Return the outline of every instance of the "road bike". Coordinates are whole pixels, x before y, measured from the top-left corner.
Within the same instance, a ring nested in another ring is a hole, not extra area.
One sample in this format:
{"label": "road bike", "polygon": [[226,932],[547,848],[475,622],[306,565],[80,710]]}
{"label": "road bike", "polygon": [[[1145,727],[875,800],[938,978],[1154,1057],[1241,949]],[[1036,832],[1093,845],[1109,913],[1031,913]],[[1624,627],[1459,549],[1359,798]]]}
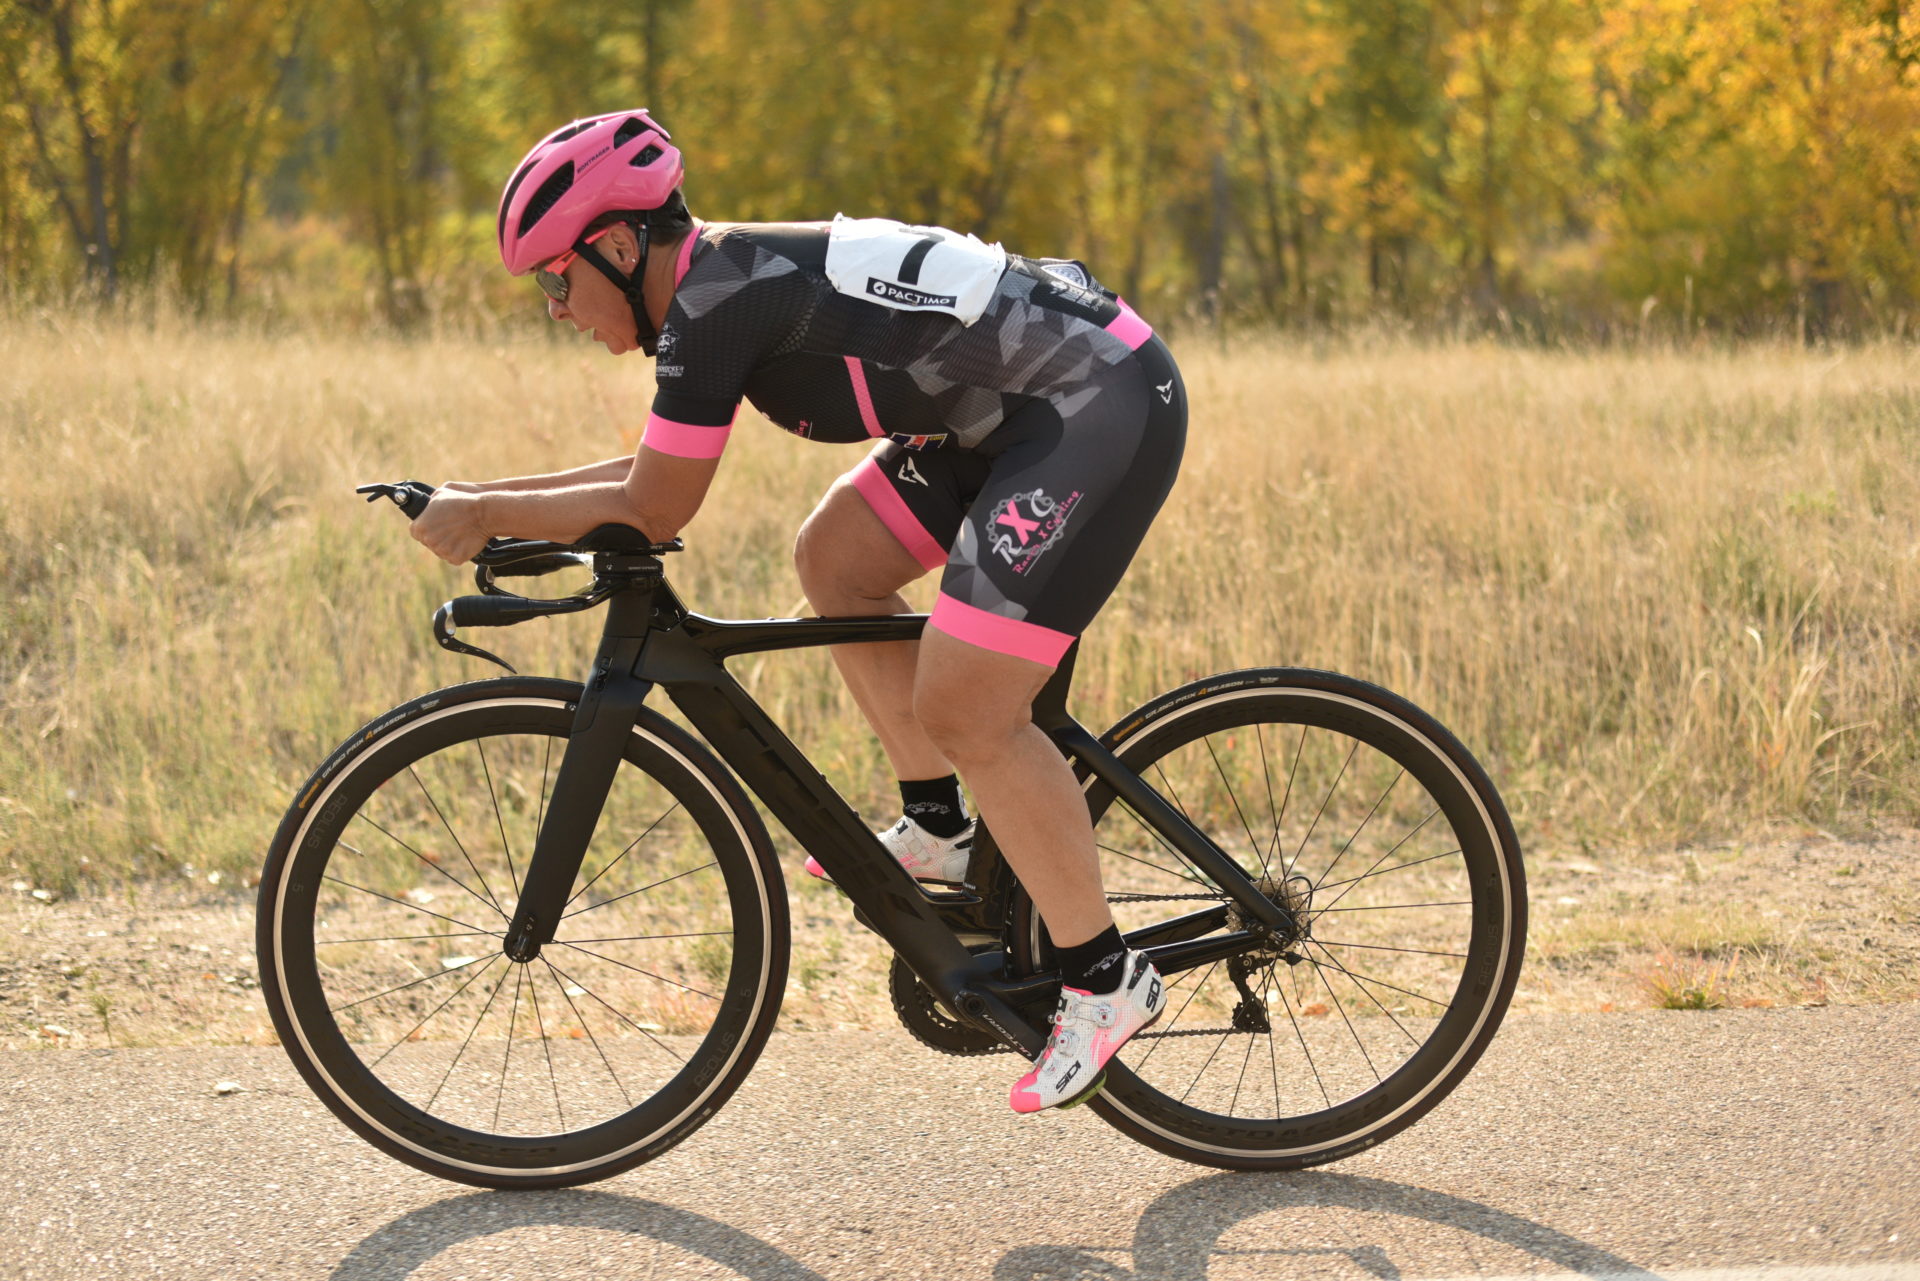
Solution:
{"label": "road bike", "polygon": [[[695,1132],[738,1088],[771,1034],[786,985],[790,929],[782,867],[747,791],[823,866],[860,921],[893,948],[890,999],[903,1026],[932,1049],[958,1055],[1040,1052],[1060,985],[1050,937],[983,822],[962,884],[919,884],[727,670],[728,659],[772,650],[917,639],[926,615],[721,621],[688,610],[666,580],[662,558],[681,548],[611,524],[572,544],[494,540],[476,559],[479,594],[447,601],[433,621],[442,646],[501,662],[455,632],[604,607],[603,637],[583,682],[512,675],[436,689],[375,718],[340,745],[299,789],[273,841],[258,890],[260,979],[279,1037],[305,1081],[346,1125],[390,1156],[447,1179],[497,1188],[560,1187],[605,1178],[657,1157]],[[1502,1021],[1522,962],[1526,914],[1523,862],[1511,822],[1488,776],[1449,731],[1403,698],[1351,676],[1282,666],[1220,673],[1163,693],[1096,738],[1065,710],[1077,646],[1034,701],[1033,719],[1073,764],[1093,820],[1107,896],[1129,945],[1150,954],[1171,991],[1166,1015],[1112,1061],[1090,1110],[1132,1138],[1179,1159],[1230,1169],[1289,1170],[1347,1157],[1391,1137],[1433,1108],[1472,1068]],[[510,594],[498,579],[591,568],[588,587],[553,599]],[[434,491],[411,481],[361,487],[417,516]],[[700,738],[647,704],[658,686]]]}

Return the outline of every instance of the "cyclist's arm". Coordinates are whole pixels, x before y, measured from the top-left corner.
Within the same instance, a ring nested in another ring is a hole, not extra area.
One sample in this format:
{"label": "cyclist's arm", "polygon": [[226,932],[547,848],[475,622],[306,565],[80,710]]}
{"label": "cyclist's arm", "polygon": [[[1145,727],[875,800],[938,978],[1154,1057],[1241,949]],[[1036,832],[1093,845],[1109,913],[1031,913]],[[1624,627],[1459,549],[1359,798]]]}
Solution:
{"label": "cyclist's arm", "polygon": [[477,493],[557,489],[613,481],[622,481],[631,469],[633,460],[630,454],[561,472],[478,482],[457,481],[447,483],[446,487],[460,492]]}
{"label": "cyclist's arm", "polygon": [[489,535],[573,543],[600,524],[615,523],[636,526],[657,542],[674,537],[699,510],[718,465],[718,458],[689,458],[661,453],[643,444],[622,478],[550,489],[492,491],[479,495],[481,524]]}

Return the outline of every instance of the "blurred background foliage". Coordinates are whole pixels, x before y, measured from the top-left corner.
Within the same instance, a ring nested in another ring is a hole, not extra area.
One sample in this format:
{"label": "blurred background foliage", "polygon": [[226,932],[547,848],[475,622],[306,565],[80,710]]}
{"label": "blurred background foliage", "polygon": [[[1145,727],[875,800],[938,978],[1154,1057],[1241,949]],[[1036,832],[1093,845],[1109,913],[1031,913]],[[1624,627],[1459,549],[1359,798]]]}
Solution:
{"label": "blurred background foliage", "polygon": [[1367,320],[1597,338],[1646,331],[1778,332],[1809,338],[1906,332],[1920,286],[1920,0],[1035,0],[708,0],[9,0],[0,0],[0,287],[13,307],[69,302],[83,286],[107,300],[164,296],[200,313],[389,327],[535,325],[539,312],[493,257],[493,208],[500,183],[531,141],[571,117],[646,103],[688,149],[690,204],[710,219],[823,218],[841,210],[970,229],[1022,252],[1077,255],[1155,318],[1303,327]]}

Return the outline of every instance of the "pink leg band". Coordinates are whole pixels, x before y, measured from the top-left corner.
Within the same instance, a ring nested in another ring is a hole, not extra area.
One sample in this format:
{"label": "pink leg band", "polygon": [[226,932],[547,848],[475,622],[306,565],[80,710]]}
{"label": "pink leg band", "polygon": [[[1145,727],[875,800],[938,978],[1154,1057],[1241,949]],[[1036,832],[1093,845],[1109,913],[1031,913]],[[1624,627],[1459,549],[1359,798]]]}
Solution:
{"label": "pink leg band", "polygon": [[1054,667],[1075,640],[1074,636],[1021,620],[1010,619],[975,607],[942,593],[938,599],[928,625],[971,645]]}
{"label": "pink leg band", "polygon": [[948,553],[924,528],[892,486],[885,474],[871,457],[852,472],[852,484],[889,530],[925,569],[932,570],[945,564]]}
{"label": "pink leg band", "polygon": [[1118,338],[1132,350],[1136,350],[1152,336],[1152,328],[1123,300],[1119,300],[1120,315],[1106,327],[1106,331]]}
{"label": "pink leg band", "polygon": [[853,392],[864,427],[871,437],[880,438],[886,435],[878,422],[861,362],[858,358],[847,355],[844,359],[848,368]]}

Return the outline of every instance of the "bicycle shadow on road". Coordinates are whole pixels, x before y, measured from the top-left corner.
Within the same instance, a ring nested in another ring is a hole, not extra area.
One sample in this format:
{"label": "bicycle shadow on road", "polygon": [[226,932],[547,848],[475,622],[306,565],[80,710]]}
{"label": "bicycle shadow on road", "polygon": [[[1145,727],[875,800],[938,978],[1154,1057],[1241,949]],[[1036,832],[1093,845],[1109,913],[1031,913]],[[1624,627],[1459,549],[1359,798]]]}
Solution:
{"label": "bicycle shadow on road", "polygon": [[[822,1276],[771,1245],[716,1219],[647,1200],[610,1193],[573,1189],[547,1192],[478,1192],[431,1204],[397,1218],[362,1240],[333,1268],[328,1281],[403,1281],[434,1257],[466,1241],[526,1227],[588,1228],[646,1239],[706,1257],[752,1281],[826,1281]],[[609,1260],[608,1276],[629,1275]]]}
{"label": "bicycle shadow on road", "polygon": [[1364,1274],[1392,1281],[1407,1275],[1435,1275],[1436,1269],[1406,1258],[1397,1262],[1387,1244],[1359,1229],[1352,1244],[1337,1247],[1303,1246],[1244,1251],[1221,1249],[1220,1239],[1240,1223],[1271,1212],[1304,1209],[1337,1209],[1423,1220],[1520,1250],[1573,1273],[1624,1281],[1633,1277],[1657,1281],[1658,1274],[1538,1222],[1470,1200],[1386,1180],[1324,1172],[1276,1175],[1222,1173],[1193,1180],[1161,1195],[1142,1213],[1135,1230],[1130,1268],[1099,1257],[1120,1251],[1065,1245],[1025,1246],[1006,1253],[995,1267],[992,1281],[1205,1281],[1215,1257],[1255,1253],[1269,1257],[1276,1276],[1287,1258],[1344,1255]]}

